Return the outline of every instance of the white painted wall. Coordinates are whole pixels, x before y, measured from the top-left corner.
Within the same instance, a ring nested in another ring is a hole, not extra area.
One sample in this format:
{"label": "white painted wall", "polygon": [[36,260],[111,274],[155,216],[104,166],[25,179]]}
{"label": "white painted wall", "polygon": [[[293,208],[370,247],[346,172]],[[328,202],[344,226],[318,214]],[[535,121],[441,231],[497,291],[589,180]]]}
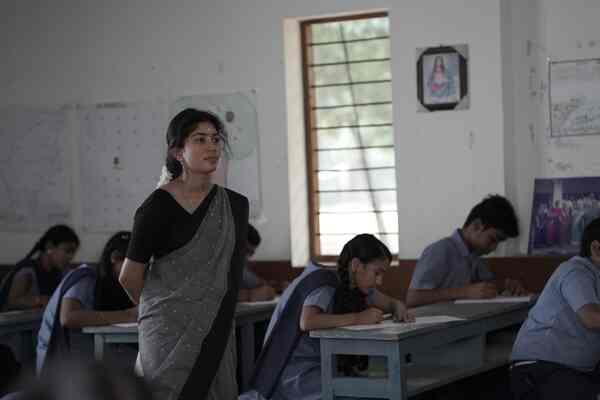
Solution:
{"label": "white painted wall", "polygon": [[[489,193],[505,194],[504,172],[500,32],[500,1],[462,1],[442,2],[434,0],[417,1],[404,1],[391,14],[394,36],[392,40],[394,113],[396,134],[400,242],[399,253],[402,258],[417,257],[428,243],[450,233],[455,228],[461,226],[471,207]],[[470,89],[471,105],[468,110],[425,113],[416,113],[416,85],[415,48],[420,47],[463,43],[469,44]]]}
{"label": "white painted wall", "polygon": [[[600,2],[592,0],[574,0],[567,2],[556,0],[543,0],[543,20],[546,40],[544,44],[546,49],[544,53],[554,61],[573,60],[591,58],[600,58]],[[545,177],[592,176],[600,176],[600,161],[598,157],[600,150],[600,135],[554,139],[549,138],[549,126],[545,126],[544,140],[539,143],[541,155],[541,174]]]}
{"label": "white painted wall", "polygon": [[[537,0],[542,6],[527,7],[514,0],[509,8],[499,0],[456,0],[450,3],[437,0],[308,0],[304,1],[230,0],[197,1],[179,0],[168,2],[139,0],[92,2],[29,0],[25,2],[4,2],[0,8],[0,49],[4,57],[0,67],[0,104],[55,104],[159,99],[169,100],[182,95],[223,92],[256,87],[259,115],[262,192],[265,221],[258,226],[265,240],[257,255],[258,259],[290,259],[290,227],[287,159],[283,19],[382,9],[391,12],[394,112],[396,131],[401,243],[400,257],[417,257],[427,243],[444,235],[463,222],[470,207],[488,193],[507,193],[517,204],[522,219],[530,212],[530,175],[536,164],[526,126],[535,107],[522,104],[523,65],[535,61],[512,61],[505,67],[502,54],[511,51],[513,60],[523,51],[522,38],[538,34],[533,23],[541,17],[541,29],[555,57],[567,58],[596,56],[598,47],[574,49],[575,40],[600,39],[600,30],[597,26],[597,0],[573,0],[567,5],[558,0]],[[458,112],[416,113],[415,48],[432,45],[469,43],[471,108]],[[0,262],[13,262],[24,254],[39,234],[0,233]],[[85,234],[78,259],[96,259],[107,236]],[[506,40],[508,12],[514,34]],[[514,97],[513,108],[504,114],[511,101],[502,96]],[[583,163],[578,151],[572,162]],[[599,137],[584,142],[600,145]],[[596,151],[585,149],[586,159]],[[503,68],[516,68],[510,75]],[[511,74],[515,82],[507,83]]]}
{"label": "white painted wall", "polygon": [[503,58],[504,116],[505,130],[504,134],[505,178],[507,190],[507,196],[514,204],[520,220],[521,234],[519,240],[509,241],[505,249],[507,254],[525,253],[527,248],[533,190],[533,179],[540,174],[540,153],[537,143],[542,141],[544,124],[544,95],[537,90],[541,80],[546,80],[545,56],[538,51],[537,45],[543,41],[540,0],[502,0],[502,48]]}

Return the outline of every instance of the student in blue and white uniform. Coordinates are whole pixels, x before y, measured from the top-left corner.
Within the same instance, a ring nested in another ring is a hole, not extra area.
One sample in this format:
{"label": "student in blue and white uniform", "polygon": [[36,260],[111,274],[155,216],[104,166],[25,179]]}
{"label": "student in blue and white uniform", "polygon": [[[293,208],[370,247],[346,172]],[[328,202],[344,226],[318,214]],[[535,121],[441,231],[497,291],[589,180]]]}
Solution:
{"label": "student in blue and white uniform", "polygon": [[[281,399],[316,400],[321,399],[321,374],[319,341],[309,336],[309,330],[339,327],[358,324],[372,324],[381,322],[383,313],[393,313],[398,320],[415,320],[402,302],[391,298],[376,290],[376,285],[381,283],[382,277],[392,258],[388,248],[374,236],[362,233],[345,244],[337,263],[337,273],[310,262],[301,275],[293,281],[283,293],[270,322],[264,347],[256,366],[255,373],[250,385],[254,389],[242,395],[240,399]],[[351,357],[340,362],[342,370],[352,374],[358,373],[363,364],[361,358]]]}
{"label": "student in blue and white uniform", "polygon": [[462,228],[457,229],[453,234],[430,245],[424,250],[415,267],[407,294],[407,306],[412,307],[464,298],[487,298],[494,297],[503,290],[512,295],[523,295],[526,291],[518,280],[507,279],[502,282],[495,281],[495,276],[481,257],[495,250],[498,244],[509,238],[513,238],[519,235],[518,221],[512,206],[508,200],[498,195],[491,195],[484,199],[471,210]]}
{"label": "student in blue and white uniform", "polygon": [[64,270],[68,267],[76,252],[80,243],[78,236],[71,228],[65,225],[55,225],[48,229],[36,243],[24,259],[17,263],[14,269],[10,271],[0,284],[0,311],[43,307],[47,304],[48,300],[62,279]]}
{"label": "student in blue and white uniform", "polygon": [[245,251],[246,264],[243,269],[242,274],[242,278],[238,295],[238,301],[245,302],[268,301],[273,299],[276,295],[276,290],[252,271],[248,265],[257,248],[261,242],[261,238],[259,233],[253,225],[248,224],[247,241]]}
{"label": "student in blue and white uniform", "polygon": [[573,257],[559,266],[547,282],[536,304],[529,313],[528,317],[521,327],[513,347],[511,373],[511,387],[516,399],[596,399],[596,395],[600,394],[600,375],[597,368],[600,357],[600,219],[594,219],[584,230],[580,248],[580,255]]}
{"label": "student in blue and white uniform", "polygon": [[[119,283],[118,278],[131,236],[129,232],[121,231],[112,236],[106,244],[97,268],[83,264],[66,275],[52,296],[45,310],[38,337],[37,352],[37,371],[40,373],[51,366],[54,360],[66,355],[77,358],[93,358],[93,336],[83,334],[79,331],[82,327],[106,325],[124,322],[134,322],[137,317],[137,310]],[[131,362],[132,368],[135,354],[133,354]]]}

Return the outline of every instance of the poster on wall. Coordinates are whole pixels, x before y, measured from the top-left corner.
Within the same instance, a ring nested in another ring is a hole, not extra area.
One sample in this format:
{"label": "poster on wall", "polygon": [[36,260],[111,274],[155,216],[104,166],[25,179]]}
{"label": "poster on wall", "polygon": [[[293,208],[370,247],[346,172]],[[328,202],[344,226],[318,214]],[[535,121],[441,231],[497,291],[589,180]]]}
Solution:
{"label": "poster on wall", "polygon": [[445,110],[465,109],[469,107],[468,84],[467,64],[468,60],[468,45],[460,45],[423,48],[417,48],[417,95],[418,99],[417,110],[421,112],[427,112]]}
{"label": "poster on wall", "polygon": [[550,84],[549,97],[551,137],[591,135],[600,134],[600,59],[588,59],[582,60],[549,62],[549,80]]}
{"label": "poster on wall", "polygon": [[571,178],[535,179],[528,251],[529,255],[574,255],[579,253],[581,239],[585,226],[594,219],[600,216],[600,177],[575,177]]}

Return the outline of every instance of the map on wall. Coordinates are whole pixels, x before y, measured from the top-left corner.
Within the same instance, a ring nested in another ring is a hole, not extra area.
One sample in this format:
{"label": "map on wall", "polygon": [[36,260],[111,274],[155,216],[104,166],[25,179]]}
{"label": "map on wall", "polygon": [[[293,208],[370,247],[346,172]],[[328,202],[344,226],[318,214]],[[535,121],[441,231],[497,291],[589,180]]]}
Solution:
{"label": "map on wall", "polygon": [[259,162],[258,128],[256,102],[254,90],[228,94],[217,94],[197,95],[179,98],[171,106],[171,116],[188,107],[211,111],[219,116],[224,123],[228,134],[229,150],[228,156],[223,158],[215,175],[216,182],[245,195],[250,201],[250,218],[255,219],[259,218],[261,214],[261,208]]}
{"label": "map on wall", "polygon": [[80,135],[79,140],[79,155],[82,213],[82,225],[85,230],[97,232],[111,232],[121,229],[131,230],[135,211],[155,188],[160,175],[165,156],[165,134],[168,121],[167,106],[156,103],[107,103],[80,107],[77,111]]}
{"label": "map on wall", "polygon": [[588,60],[550,62],[550,111],[551,137],[600,134],[600,59],[592,59]]}
{"label": "map on wall", "polygon": [[69,133],[69,114],[65,108],[40,108],[15,106],[0,109],[0,185],[0,231],[42,231],[55,223],[71,223],[71,137]]}

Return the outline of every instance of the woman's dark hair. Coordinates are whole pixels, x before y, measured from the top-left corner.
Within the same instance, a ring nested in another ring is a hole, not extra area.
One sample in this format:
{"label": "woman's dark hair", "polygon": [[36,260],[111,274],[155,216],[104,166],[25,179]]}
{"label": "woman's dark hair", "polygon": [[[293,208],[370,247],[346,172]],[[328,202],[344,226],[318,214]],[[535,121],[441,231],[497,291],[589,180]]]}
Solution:
{"label": "woman's dark hair", "polygon": [[583,232],[580,247],[580,256],[589,258],[591,255],[591,245],[594,240],[600,241],[600,218],[596,218],[586,225]]}
{"label": "woman's dark hair", "polygon": [[95,310],[122,310],[133,306],[133,304],[113,273],[113,257],[124,259],[131,237],[131,233],[127,231],[121,231],[116,233],[109,239],[104,248],[98,266],[98,278],[96,282],[95,305]]}
{"label": "woman's dark hair", "polygon": [[[363,311],[367,309],[367,295],[358,288],[353,287],[350,268],[352,259],[357,258],[361,263],[366,264],[377,260],[384,259],[391,261],[392,255],[386,245],[374,236],[370,234],[359,234],[345,244],[337,261],[337,270],[340,282],[334,294],[333,309],[334,314],[354,313]],[[366,367],[368,362],[368,357],[360,356],[344,356],[338,358],[338,370],[346,375],[352,375],[356,374],[356,368],[363,371]]]}
{"label": "woman's dark hair", "polygon": [[62,243],[75,243],[77,247],[79,247],[80,241],[77,235],[73,229],[65,225],[55,225],[47,230],[28,253],[18,264],[28,261],[37,253],[43,252],[46,247],[49,243],[55,246],[57,246]]}
{"label": "woman's dark hair", "polygon": [[485,228],[494,228],[499,230],[507,236],[511,238],[515,237],[519,235],[519,228],[518,219],[511,203],[505,198],[499,195],[490,195],[472,208],[463,226],[465,227],[478,218]]}
{"label": "woman's dark hair", "polygon": [[189,108],[180,112],[173,118],[169,124],[166,135],[167,147],[167,152],[165,164],[168,171],[171,175],[171,180],[179,177],[182,173],[182,167],[180,162],[172,156],[171,152],[173,149],[182,148],[187,138],[200,122],[206,122],[211,123],[217,131],[219,138],[223,141],[225,153],[228,154],[229,150],[228,138],[225,126],[218,117],[218,116],[208,111],[203,111]]}
{"label": "woman's dark hair", "polygon": [[259,233],[253,225],[249,224],[248,223],[247,236],[247,240],[249,244],[255,247],[259,246],[261,242],[261,237]]}

